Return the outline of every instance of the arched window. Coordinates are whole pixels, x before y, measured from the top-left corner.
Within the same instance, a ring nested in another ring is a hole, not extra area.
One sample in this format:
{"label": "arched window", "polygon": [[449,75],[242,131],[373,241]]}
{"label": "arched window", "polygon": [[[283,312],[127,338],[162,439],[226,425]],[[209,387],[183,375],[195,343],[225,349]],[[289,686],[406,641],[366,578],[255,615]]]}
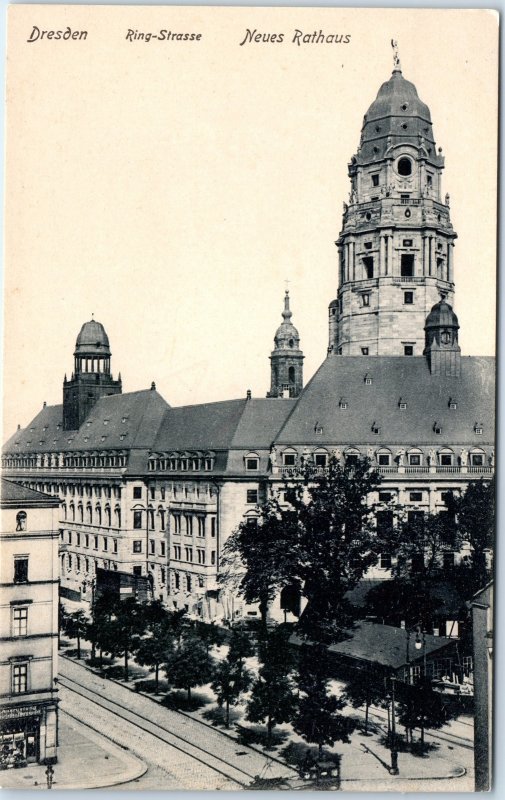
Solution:
{"label": "arched window", "polygon": [[470,466],[479,468],[485,466],[485,454],[483,450],[475,448],[470,453]]}
{"label": "arched window", "polygon": [[443,467],[448,467],[453,466],[454,462],[454,454],[452,450],[448,448],[443,448],[445,449],[440,450],[438,454],[439,461],[439,465]]}
{"label": "arched window", "polygon": [[19,511],[16,516],[16,531],[26,531],[27,527],[27,515],[25,511]]}
{"label": "arched window", "polygon": [[254,452],[249,452],[245,458],[245,469],[250,472],[252,471],[257,472],[259,469],[259,458],[258,454]]}
{"label": "arched window", "polygon": [[421,450],[417,448],[413,448],[408,451],[407,457],[408,459],[408,465],[412,467],[417,467],[422,466],[423,460],[423,454]]}
{"label": "arched window", "polygon": [[98,504],[96,507],[96,522],[98,525],[102,525],[102,511],[100,506]]}
{"label": "arched window", "polygon": [[377,462],[379,466],[391,466],[392,460],[392,455],[390,450],[386,448],[382,448],[377,451]]}
{"label": "arched window", "polygon": [[328,455],[327,451],[323,448],[318,448],[314,454],[314,463],[316,468],[326,468],[328,463]]}
{"label": "arched window", "polygon": [[84,520],[83,507],[84,506],[80,505],[78,507],[78,512],[79,522],[83,522]]}
{"label": "arched window", "polygon": [[282,456],[283,462],[283,466],[290,467],[295,467],[297,462],[297,455],[298,457],[297,451],[292,448],[288,448],[282,452]]}
{"label": "arched window", "polygon": [[288,379],[290,383],[294,383],[295,381],[295,368],[292,366],[290,366],[288,370]]}
{"label": "arched window", "polygon": [[111,511],[110,506],[106,506],[105,511],[105,518],[106,524],[109,528],[111,525]]}
{"label": "arched window", "polygon": [[120,528],[121,526],[121,512],[120,508],[116,508],[115,511],[115,521],[116,527]]}
{"label": "arched window", "polygon": [[349,448],[344,452],[345,460],[346,465],[353,465],[357,463],[361,455],[359,450],[355,448]]}
{"label": "arched window", "polygon": [[90,524],[93,522],[92,509],[91,505],[88,505],[86,508],[87,523]]}

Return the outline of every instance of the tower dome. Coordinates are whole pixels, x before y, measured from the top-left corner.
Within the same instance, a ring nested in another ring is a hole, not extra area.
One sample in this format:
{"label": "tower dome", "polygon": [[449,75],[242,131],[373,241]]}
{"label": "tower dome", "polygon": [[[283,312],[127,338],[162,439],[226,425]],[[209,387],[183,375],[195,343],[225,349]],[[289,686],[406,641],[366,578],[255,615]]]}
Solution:
{"label": "tower dome", "polygon": [[284,300],[284,309],[282,313],[283,321],[276,331],[274,339],[275,347],[270,356],[271,364],[271,387],[267,397],[298,397],[303,387],[303,353],[300,349],[300,337],[298,331],[291,321],[292,314],[290,307],[289,293],[286,289]]}
{"label": "tower dome", "polygon": [[289,349],[298,348],[300,341],[300,337],[298,331],[291,321],[292,314],[289,303],[289,293],[286,289],[284,301],[284,309],[282,313],[283,321],[275,333],[274,340],[276,349],[283,348]]}
{"label": "tower dome", "polygon": [[107,334],[102,324],[93,319],[82,325],[76,341],[75,355],[83,354],[90,355],[111,355],[109,341]]}
{"label": "tower dome", "polygon": [[446,301],[443,297],[439,302],[434,305],[426,319],[425,330],[437,328],[454,328],[459,329],[459,325],[458,318],[450,305]]}

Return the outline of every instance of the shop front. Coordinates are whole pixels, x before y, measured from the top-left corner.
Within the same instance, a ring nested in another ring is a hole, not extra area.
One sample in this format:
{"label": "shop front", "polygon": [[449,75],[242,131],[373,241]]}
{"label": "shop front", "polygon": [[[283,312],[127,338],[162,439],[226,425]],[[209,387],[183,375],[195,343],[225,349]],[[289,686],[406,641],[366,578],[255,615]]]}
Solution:
{"label": "shop front", "polygon": [[0,709],[0,769],[6,769],[24,767],[31,763],[54,763],[56,759],[57,733],[57,716],[56,705],[53,701],[50,705],[15,707]]}

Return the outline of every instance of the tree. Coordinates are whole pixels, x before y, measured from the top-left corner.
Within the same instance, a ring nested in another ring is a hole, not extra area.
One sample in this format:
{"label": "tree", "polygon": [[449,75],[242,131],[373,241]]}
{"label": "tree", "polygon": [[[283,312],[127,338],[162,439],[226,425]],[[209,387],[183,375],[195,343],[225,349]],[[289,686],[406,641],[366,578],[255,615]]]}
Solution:
{"label": "tree", "polygon": [[124,660],[124,680],[129,681],[129,655],[135,651],[146,628],[146,618],[145,605],[141,604],[133,597],[121,598],[109,596],[105,601],[100,598],[101,603],[95,605],[95,616],[94,621],[96,628],[97,642],[101,648],[115,657],[122,656]]}
{"label": "tree", "polygon": [[61,645],[61,633],[66,631],[66,623],[68,618],[68,614],[65,609],[60,599],[58,606],[58,647],[62,646]]}
{"label": "tree", "polygon": [[297,702],[294,683],[291,676],[294,664],[293,656],[288,641],[290,630],[280,626],[262,634],[259,644],[259,652],[261,664],[257,678],[253,683],[247,710],[246,717],[250,722],[267,722],[267,747],[270,747],[273,728],[277,724],[291,721],[296,710]]}
{"label": "tree", "polygon": [[145,607],[145,617],[147,625],[147,635],[140,640],[136,652],[136,661],[141,665],[149,666],[155,670],[155,691],[158,692],[159,684],[159,668],[167,659],[173,647],[174,640],[179,637],[182,630],[182,620],[185,614],[184,610],[168,611],[160,601],[153,601]]}
{"label": "tree", "polygon": [[188,703],[191,699],[191,689],[196,686],[200,686],[211,680],[213,668],[213,660],[209,654],[206,646],[193,631],[187,630],[178,641],[174,642],[172,649],[168,656],[165,666],[167,677],[170,683],[177,688],[184,688],[187,692]]}
{"label": "tree", "polygon": [[196,620],[192,626],[196,636],[205,644],[208,655],[212,646],[222,644],[225,640],[226,635],[222,628],[221,628],[213,622],[209,623],[200,620]]}
{"label": "tree", "polygon": [[370,705],[378,705],[384,702],[385,696],[385,691],[383,682],[379,681],[374,681],[372,676],[364,670],[354,669],[351,678],[347,683],[344,694],[344,698],[350,702],[355,709],[365,705],[365,719],[364,734],[368,734],[369,711]]}
{"label": "tree", "polygon": [[211,686],[213,690],[216,694],[219,707],[225,706],[225,726],[229,729],[230,715],[230,705],[234,705],[237,701],[240,695],[248,689],[251,683],[252,679],[251,673],[244,668],[238,669],[236,664],[231,663],[227,658],[219,663],[214,672],[214,677]]}
{"label": "tree", "polygon": [[375,563],[383,545],[375,527],[373,507],[368,504],[368,497],[378,486],[381,476],[371,468],[368,458],[342,466],[332,458],[325,475],[314,475],[309,465],[305,470],[303,483],[291,488],[289,506],[282,506],[277,499],[271,498],[259,508],[257,526],[242,523],[226,542],[222,564],[226,581],[230,582],[235,574],[235,586],[248,603],[258,602],[265,627],[269,605],[282,588],[296,585],[309,602],[300,621],[302,629],[319,638],[324,635],[330,641],[351,616],[345,594],[356,585],[369,568]]}
{"label": "tree", "polygon": [[68,636],[73,639],[77,639],[77,658],[81,659],[81,638],[86,638],[88,630],[88,619],[83,610],[78,610],[71,613],[67,616],[65,627],[65,630]]}
{"label": "tree", "polygon": [[233,665],[240,670],[242,669],[244,660],[254,653],[254,648],[247,632],[242,630],[239,628],[233,628],[231,632],[229,643],[229,650],[227,656],[227,660]]}
{"label": "tree", "polygon": [[226,541],[221,561],[221,581],[237,591],[249,603],[258,603],[264,629],[266,629],[268,607],[282,587],[289,582],[292,574],[296,572],[296,553],[298,534],[298,527],[296,517],[281,506],[277,498],[270,498],[266,503],[258,507],[258,517],[255,524],[251,524],[247,521],[242,522]]}
{"label": "tree", "polygon": [[349,742],[349,736],[356,727],[355,721],[339,713],[346,705],[344,696],[339,697],[328,693],[329,674],[331,667],[328,651],[325,645],[318,644],[310,645],[302,645],[298,683],[301,696],[299,703],[299,709],[293,724],[294,730],[308,742],[317,744],[319,757],[321,759],[324,744],[333,745],[336,741]]}
{"label": "tree", "polygon": [[469,545],[470,553],[463,561],[456,578],[464,596],[467,600],[477,591],[487,584],[492,576],[492,570],[491,557],[494,546],[496,522],[495,513],[495,498],[496,490],[494,478],[488,482],[482,480],[470,483],[464,495],[459,498],[452,498],[451,509],[455,516],[461,540]]}
{"label": "tree", "polygon": [[367,502],[370,494],[377,489],[382,476],[371,469],[369,459],[360,459],[355,463],[347,463],[342,467],[333,457],[325,474],[313,477],[309,467],[305,474],[306,494],[296,494],[292,503],[301,533],[297,556],[297,573],[293,577],[300,580],[303,594],[307,599],[307,606],[300,620],[300,630],[308,634],[313,641],[332,641],[340,636],[340,631],[351,622],[350,607],[345,598],[346,593],[355,587],[369,568],[377,562],[378,555],[384,548],[384,544],[377,532],[375,524],[375,508]]}
{"label": "tree", "polygon": [[404,685],[399,697],[399,721],[407,730],[420,729],[421,739],[421,745],[424,745],[424,734],[426,728],[440,728],[447,722],[447,716],[441,694],[434,691],[431,684],[431,680],[422,675],[414,685]]}

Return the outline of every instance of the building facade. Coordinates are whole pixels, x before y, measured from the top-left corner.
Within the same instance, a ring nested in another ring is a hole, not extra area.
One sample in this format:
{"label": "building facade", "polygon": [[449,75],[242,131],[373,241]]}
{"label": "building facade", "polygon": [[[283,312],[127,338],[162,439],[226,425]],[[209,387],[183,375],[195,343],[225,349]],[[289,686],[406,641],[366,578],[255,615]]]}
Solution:
{"label": "building facade", "polygon": [[0,564],[0,693],[1,697],[0,720],[0,768],[5,769],[33,762],[54,763],[57,757],[57,703],[55,679],[57,671],[59,565],[58,560],[59,518],[59,500],[2,479],[0,545],[2,556]]}
{"label": "building facade", "polygon": [[[93,320],[83,325],[76,344],[74,374],[64,385],[63,406],[45,407],[25,429],[17,431],[4,446],[3,469],[12,480],[60,498],[60,565],[63,590],[88,599],[97,568],[148,577],[154,597],[207,618],[232,618],[258,613],[217,583],[223,543],[240,522],[256,525],[258,503],[277,492],[284,502],[288,486],[307,464],[316,472],[324,471],[332,456],[342,463],[366,456],[382,475],[382,486],[369,501],[379,503],[377,525],[389,524],[392,501],[404,506],[407,514],[445,512],[447,492],[462,493],[471,480],[490,479],[494,471],[494,359],[462,356],[458,341],[459,323],[452,307],[455,292],[452,230],[448,197],[441,201],[442,154],[436,149],[429,110],[396,65],[365,117],[360,147],[350,166],[351,200],[345,207],[339,247],[339,286],[337,299],[330,304],[330,339],[327,357],[308,384],[303,388],[303,355],[286,291],[282,323],[275,334],[271,362],[271,381],[268,396],[173,408],[154,390],[123,394],[121,384],[111,378],[109,342],[103,326]],[[388,578],[395,554],[384,552],[370,578]],[[448,570],[458,553],[443,556]],[[84,388],[90,381],[96,394]]]}

